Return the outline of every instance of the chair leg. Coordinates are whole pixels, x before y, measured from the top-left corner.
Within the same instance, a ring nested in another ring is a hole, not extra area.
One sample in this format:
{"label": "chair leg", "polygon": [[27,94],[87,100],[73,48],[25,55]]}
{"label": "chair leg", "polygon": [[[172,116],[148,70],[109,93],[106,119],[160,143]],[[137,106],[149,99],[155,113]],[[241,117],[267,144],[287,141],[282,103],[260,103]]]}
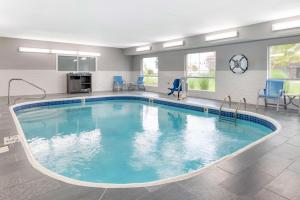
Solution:
{"label": "chair leg", "polygon": [[[283,98],[284,96],[284,108],[287,109],[286,96],[284,94]],[[299,100],[300,102],[300,99]]]}
{"label": "chair leg", "polygon": [[267,98],[264,98],[265,106],[266,108],[268,103],[267,101]]}
{"label": "chair leg", "polygon": [[277,109],[276,109],[278,113],[279,109],[280,98],[278,98],[277,101]]}
{"label": "chair leg", "polygon": [[257,98],[256,105],[256,109],[258,109],[259,99],[259,95]]}
{"label": "chair leg", "polygon": [[168,93],[168,97],[170,95],[174,95],[174,93],[175,92],[171,91]]}

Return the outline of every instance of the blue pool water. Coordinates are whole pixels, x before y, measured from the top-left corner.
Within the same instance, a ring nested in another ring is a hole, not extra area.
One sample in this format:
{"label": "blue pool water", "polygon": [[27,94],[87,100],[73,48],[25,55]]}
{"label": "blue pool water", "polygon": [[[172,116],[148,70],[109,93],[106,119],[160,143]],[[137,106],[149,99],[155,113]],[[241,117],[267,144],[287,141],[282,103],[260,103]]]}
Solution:
{"label": "blue pool water", "polygon": [[147,102],[135,100],[105,100],[107,101],[89,102],[84,105],[78,104],[53,105],[27,109],[17,111],[16,113],[34,158],[43,166],[56,173],[77,180],[98,183],[108,183],[117,184],[150,182],[185,174],[201,168],[225,156],[234,152],[272,132],[272,130],[262,125],[250,121],[238,120],[237,126],[219,121],[217,115],[181,108],[159,104],[151,104]]}

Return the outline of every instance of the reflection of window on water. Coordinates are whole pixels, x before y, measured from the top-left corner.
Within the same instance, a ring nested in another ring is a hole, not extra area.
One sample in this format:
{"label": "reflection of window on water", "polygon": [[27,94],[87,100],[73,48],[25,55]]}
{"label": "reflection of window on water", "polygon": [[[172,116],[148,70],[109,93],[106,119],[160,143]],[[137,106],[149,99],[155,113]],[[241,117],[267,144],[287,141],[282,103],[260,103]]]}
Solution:
{"label": "reflection of window on water", "polygon": [[158,109],[157,107],[147,106],[143,106],[143,129],[146,131],[158,131],[159,127],[158,118]]}
{"label": "reflection of window on water", "polygon": [[44,138],[37,137],[32,140],[29,144],[31,151],[36,159],[43,165],[61,174],[68,173],[74,173],[74,175],[79,171],[73,163],[84,163],[89,162],[100,152],[102,147],[101,144],[102,135],[99,129],[89,131],[76,134],[58,135],[48,139]]}

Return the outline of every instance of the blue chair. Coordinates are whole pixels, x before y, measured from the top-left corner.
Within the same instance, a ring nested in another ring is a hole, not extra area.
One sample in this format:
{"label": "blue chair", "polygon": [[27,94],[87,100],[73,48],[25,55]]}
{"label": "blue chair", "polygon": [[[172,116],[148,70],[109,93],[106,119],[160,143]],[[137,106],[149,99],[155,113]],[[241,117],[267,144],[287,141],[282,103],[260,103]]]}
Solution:
{"label": "blue chair", "polygon": [[114,76],[113,79],[113,91],[116,91],[123,90],[126,85],[125,81],[123,80],[122,76]]}
{"label": "blue chair", "polygon": [[[276,102],[275,106],[276,104],[277,111],[279,111],[280,100],[283,96],[284,98],[284,81],[282,80],[267,80],[266,83],[265,87],[262,91],[261,88],[258,92],[257,99],[256,108],[258,108],[259,100],[261,98],[263,98],[265,102],[265,106],[266,108],[268,104],[272,104],[267,102],[269,101],[267,100],[275,100]],[[284,100],[285,102],[285,99]]]}
{"label": "blue chair", "polygon": [[173,82],[173,88],[167,88],[171,91],[167,94],[169,95],[173,94],[175,96],[174,92],[177,92],[177,97],[179,101],[180,97],[180,93],[182,90],[182,88],[181,79],[175,79]]}
{"label": "blue chair", "polygon": [[145,91],[144,80],[144,76],[139,76],[135,84],[135,85],[138,90],[142,90]]}

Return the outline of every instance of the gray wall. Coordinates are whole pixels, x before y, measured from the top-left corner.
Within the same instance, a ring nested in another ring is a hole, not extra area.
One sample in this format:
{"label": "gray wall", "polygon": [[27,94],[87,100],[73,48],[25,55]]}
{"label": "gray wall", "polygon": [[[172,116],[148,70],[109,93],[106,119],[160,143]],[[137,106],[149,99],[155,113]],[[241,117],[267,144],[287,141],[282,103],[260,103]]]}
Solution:
{"label": "gray wall", "polygon": [[54,54],[27,53],[18,52],[18,48],[21,46],[25,47],[40,48],[58,49],[65,50],[72,50],[85,51],[98,52],[102,54],[98,59],[98,71],[131,71],[131,56],[124,55],[122,49],[106,47],[101,47],[80,45],[72,44],[51,42],[31,40],[8,38],[0,37],[0,69],[8,69],[31,70],[56,70],[56,55]]}
{"label": "gray wall", "polygon": [[[98,71],[92,72],[93,80],[93,91],[112,91],[113,76],[118,75],[122,75],[127,80],[131,80],[132,62],[132,57],[124,55],[123,50],[118,48],[90,46],[52,42],[29,40],[0,37],[0,96],[6,96],[7,94],[8,83],[11,78],[21,78],[36,84],[45,89],[48,94],[53,93],[66,93],[66,72],[56,71],[56,54],[29,53],[19,52],[18,49],[21,46],[25,47],[53,49],[98,52],[102,54],[97,60],[97,67]],[[40,94],[40,91],[28,85],[21,82],[14,82],[12,88],[12,95],[23,95]]]}
{"label": "gray wall", "polygon": [[141,62],[142,58],[147,57],[157,56],[159,60],[159,71],[180,71],[184,70],[185,64],[185,60],[186,54],[195,52],[199,52],[216,51],[216,70],[229,70],[228,62],[231,57],[236,54],[244,54],[248,58],[249,62],[249,70],[267,70],[267,62],[268,46],[278,44],[295,43],[300,42],[300,34],[299,36],[295,36],[283,38],[264,40],[234,44],[230,45],[221,45],[212,47],[208,47],[191,49],[179,50],[167,51],[142,55],[137,55],[133,57],[133,71],[139,71],[141,66]]}
{"label": "gray wall", "polygon": [[[158,57],[159,73],[159,78],[158,87],[147,87],[147,89],[156,92],[167,93],[167,89],[175,78],[184,76],[186,54],[196,52],[216,51],[216,91],[214,92],[192,90],[188,92],[189,96],[222,100],[227,95],[231,95],[234,101],[238,101],[242,97],[247,98],[248,102],[254,104],[256,103],[257,90],[264,87],[265,81],[267,79],[268,59],[268,48],[270,45],[291,43],[296,43],[300,42],[300,35],[291,37],[254,41],[241,43],[191,49],[166,51],[143,55],[137,55],[133,57],[133,77],[136,77],[140,73],[142,58],[156,56]],[[249,64],[248,71],[241,75],[233,74],[229,69],[228,62],[233,55],[243,53],[248,58]]]}

